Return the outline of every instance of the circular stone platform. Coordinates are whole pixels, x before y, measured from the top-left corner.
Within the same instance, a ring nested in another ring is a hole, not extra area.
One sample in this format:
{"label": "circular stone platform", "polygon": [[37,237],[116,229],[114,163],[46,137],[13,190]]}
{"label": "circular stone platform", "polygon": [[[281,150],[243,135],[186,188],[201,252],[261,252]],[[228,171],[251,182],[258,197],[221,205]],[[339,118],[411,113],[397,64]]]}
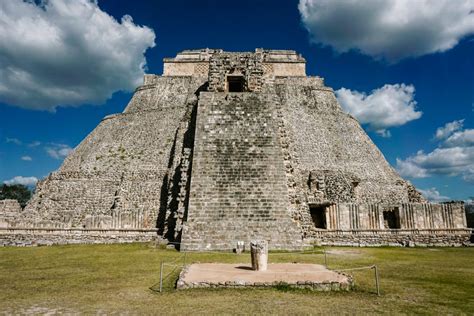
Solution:
{"label": "circular stone platform", "polygon": [[185,267],[181,273],[177,285],[177,289],[220,287],[232,288],[241,287],[270,287],[284,284],[292,287],[312,289],[318,291],[336,291],[343,290],[347,291],[353,288],[353,280],[351,276],[342,273],[329,270],[322,265],[312,264],[301,264],[287,263],[269,264],[267,271],[253,271],[250,265],[241,264],[203,263],[201,264],[193,264]]}

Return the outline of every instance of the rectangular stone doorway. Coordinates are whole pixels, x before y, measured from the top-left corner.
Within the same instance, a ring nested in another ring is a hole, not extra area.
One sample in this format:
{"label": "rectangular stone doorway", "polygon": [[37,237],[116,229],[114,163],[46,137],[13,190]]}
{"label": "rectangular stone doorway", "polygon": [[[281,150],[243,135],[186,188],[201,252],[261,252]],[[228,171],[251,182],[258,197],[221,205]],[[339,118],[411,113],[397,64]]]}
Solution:
{"label": "rectangular stone doorway", "polygon": [[324,206],[310,206],[310,212],[313,222],[314,223],[316,228],[323,229],[327,229],[326,211],[326,207]]}
{"label": "rectangular stone doorway", "polygon": [[244,92],[244,90],[245,80],[243,76],[239,75],[232,76],[230,75],[228,76],[227,77],[227,82],[228,92]]}
{"label": "rectangular stone doorway", "polygon": [[384,228],[389,229],[398,229],[402,228],[400,227],[399,208],[397,207],[394,208],[389,210],[383,211]]}

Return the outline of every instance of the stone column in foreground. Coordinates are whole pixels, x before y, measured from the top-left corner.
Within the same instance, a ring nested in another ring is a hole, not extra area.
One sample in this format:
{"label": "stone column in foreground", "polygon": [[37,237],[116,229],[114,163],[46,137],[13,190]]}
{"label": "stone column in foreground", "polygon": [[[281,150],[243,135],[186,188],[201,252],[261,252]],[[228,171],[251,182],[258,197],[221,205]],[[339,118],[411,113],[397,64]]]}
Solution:
{"label": "stone column in foreground", "polygon": [[252,269],[256,271],[263,271],[267,270],[268,252],[268,245],[267,241],[263,240],[259,240],[257,241],[253,241],[250,243],[251,257],[252,265]]}

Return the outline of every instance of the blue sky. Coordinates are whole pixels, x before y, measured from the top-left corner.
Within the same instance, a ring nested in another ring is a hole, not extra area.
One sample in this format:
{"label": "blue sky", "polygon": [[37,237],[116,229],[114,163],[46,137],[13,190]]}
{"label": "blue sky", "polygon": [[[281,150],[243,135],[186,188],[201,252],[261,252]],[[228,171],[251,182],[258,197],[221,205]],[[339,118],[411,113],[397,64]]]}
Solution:
{"label": "blue sky", "polygon": [[50,0],[47,4],[39,5],[13,0],[0,3],[0,181],[31,183],[57,169],[66,155],[86,137],[106,114],[122,112],[144,72],[162,74],[162,58],[175,56],[181,50],[199,48],[220,48],[231,51],[252,51],[257,47],[272,49],[294,49],[307,59],[307,74],[324,77],[327,85],[333,87],[345,110],[356,116],[390,163],[432,200],[467,199],[474,194],[474,0],[445,1],[440,0],[428,6],[426,1],[411,2],[407,0],[360,1],[355,4],[343,0],[260,1],[133,1],[103,0],[96,3],[85,0],[71,1]]}

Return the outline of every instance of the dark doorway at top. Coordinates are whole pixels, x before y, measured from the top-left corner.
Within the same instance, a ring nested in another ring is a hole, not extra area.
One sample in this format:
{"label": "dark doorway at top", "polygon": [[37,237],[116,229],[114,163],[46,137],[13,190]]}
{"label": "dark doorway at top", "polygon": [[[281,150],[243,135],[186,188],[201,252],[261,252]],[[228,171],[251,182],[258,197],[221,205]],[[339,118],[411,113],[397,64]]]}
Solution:
{"label": "dark doorway at top", "polygon": [[244,85],[245,81],[243,76],[227,76],[228,92],[244,92]]}

